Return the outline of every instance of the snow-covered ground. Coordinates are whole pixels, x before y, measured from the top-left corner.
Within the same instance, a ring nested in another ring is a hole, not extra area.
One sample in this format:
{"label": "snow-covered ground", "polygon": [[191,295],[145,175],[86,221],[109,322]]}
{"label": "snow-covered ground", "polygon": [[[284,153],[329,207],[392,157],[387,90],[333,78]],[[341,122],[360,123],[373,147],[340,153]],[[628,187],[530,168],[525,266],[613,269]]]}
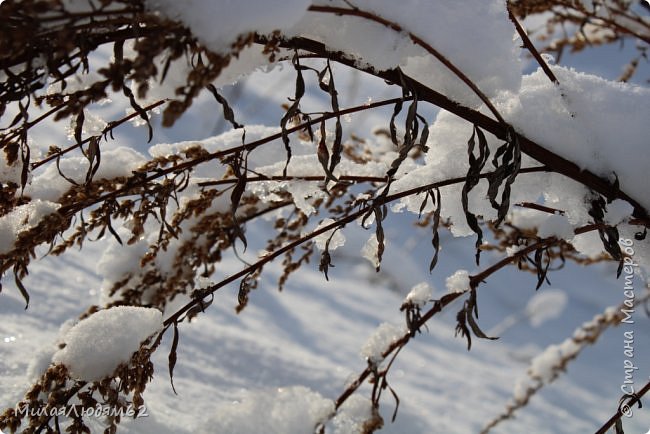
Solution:
{"label": "snow-covered ground", "polygon": [[[221,290],[209,310],[190,324],[181,324],[179,354],[174,381],[178,396],[172,392],[167,371],[167,341],[155,357],[156,375],[145,395],[148,417],[123,424],[123,428],[133,433],[196,432],[287,432],[282,424],[295,417],[307,395],[297,393],[298,401],[279,401],[275,393],[302,385],[331,400],[339,395],[352,376],[365,368],[360,348],[381,322],[401,323],[399,307],[409,287],[421,279],[435,285],[434,298],[444,293],[444,279],[471,251],[471,241],[444,236],[445,254],[433,277],[425,273],[427,242],[410,239],[411,249],[388,249],[385,272],[391,279],[367,279],[374,272],[368,263],[347,263],[342,252],[328,283],[313,266],[294,276],[283,293],[276,292],[273,277],[268,275],[243,314],[235,315],[236,287]],[[578,326],[609,305],[621,303],[621,283],[612,278],[612,267],[583,268],[572,266],[551,276],[552,290],[545,287],[535,294],[533,276],[502,273],[479,290],[481,323],[487,331],[514,315],[524,317],[516,326],[502,331],[499,341],[477,341],[468,353],[464,339],[454,338],[455,306],[429,323],[428,330],[407,346],[392,369],[388,380],[401,399],[396,423],[389,423],[394,403],[388,394],[381,405],[386,426],[381,432],[438,432],[461,433],[477,432],[484,423],[500,412],[512,394],[517,379],[524,376],[530,360],[547,345],[560,342]],[[46,258],[35,263],[26,284],[32,295],[31,307],[25,312],[22,298],[7,283],[0,306],[2,347],[0,403],[9,407],[23,396],[32,374],[49,361],[61,325],[96,301],[100,283],[93,266],[101,252],[100,242],[61,258]],[[612,329],[569,366],[568,373],[542,391],[514,420],[503,423],[495,432],[573,433],[594,431],[615,410],[623,375],[623,328]],[[635,316],[635,360],[641,369],[634,374],[640,384],[648,374],[648,318],[639,311]],[[556,294],[555,318],[532,322],[523,314],[530,301],[549,292]],[[650,424],[650,414],[643,408],[624,424],[630,433],[644,433]],[[288,408],[270,411],[268,402],[283,403]],[[421,267],[410,269],[401,264],[421,261]],[[232,260],[224,269],[236,270],[240,265]],[[399,292],[381,281],[396,281]],[[557,301],[558,292],[568,299],[567,305]],[[398,237],[403,228],[388,236]],[[368,388],[359,395],[370,396]]]}

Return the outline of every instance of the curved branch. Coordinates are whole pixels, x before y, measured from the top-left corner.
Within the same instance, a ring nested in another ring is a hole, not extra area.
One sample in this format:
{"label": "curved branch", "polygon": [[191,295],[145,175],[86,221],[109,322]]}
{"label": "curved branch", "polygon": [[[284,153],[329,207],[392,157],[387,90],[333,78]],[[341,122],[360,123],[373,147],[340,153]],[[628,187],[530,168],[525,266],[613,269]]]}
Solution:
{"label": "curved branch", "polygon": [[[327,175],[316,175],[312,176],[265,176],[247,177],[246,182],[272,181],[290,181],[294,180],[301,181],[327,181]],[[338,177],[338,180],[346,182],[387,182],[387,177],[366,176],[346,175],[342,175]],[[235,178],[229,178],[218,180],[200,182],[196,184],[201,187],[224,185],[233,184],[239,181]]]}
{"label": "curved branch", "polygon": [[[246,151],[251,151],[265,144],[282,137],[282,132],[277,133],[243,145],[204,155],[156,172],[155,173],[131,183],[126,183],[123,187],[96,198],[91,199],[85,202],[79,202],[59,209],[58,213],[66,216],[70,216],[80,210],[104,201],[121,196],[136,188],[144,186],[154,180],[173,173],[179,173],[202,163]],[[352,107],[336,112],[329,112],[320,117],[309,120],[286,130],[287,134],[293,133],[326,120],[340,116],[387,105],[394,104],[399,101],[409,101],[412,97],[395,98]]]}
{"label": "curved branch", "polygon": [[[211,294],[223,287],[247,275],[275,259],[283,254],[316,237],[331,230],[343,227],[349,223],[363,216],[375,207],[383,205],[408,196],[418,194],[428,190],[461,183],[466,181],[466,177],[457,177],[417,187],[389,195],[378,197],[374,203],[361,207],[356,211],[343,217],[335,222],[317,229],[302,237],[265,256],[253,264],[245,268],[214,285],[208,287],[202,290],[205,295]],[[178,310],[164,321],[165,327],[177,321],[188,311],[199,304],[201,300],[192,300]],[[547,167],[540,166],[536,167],[522,168],[519,173],[532,173],[548,171]],[[479,178],[486,178],[493,173],[482,173]],[[527,250],[523,248],[520,252],[523,254]]]}
{"label": "curved branch", "polygon": [[[550,237],[541,240],[516,252],[512,256],[508,256],[481,272],[470,277],[470,287],[475,288],[488,277],[507,265],[516,261],[522,256],[526,255],[540,248],[548,247],[552,245],[564,241],[554,237]],[[422,327],[434,316],[447,306],[457,299],[466,294],[466,292],[446,293],[440,300],[436,300],[433,307],[416,320],[410,327],[413,331]],[[374,371],[375,367],[369,365],[346,389],[335,401],[336,410],[353,394]],[[386,348],[382,354],[383,359],[387,357],[394,351],[402,347],[408,343],[412,337],[410,329],[399,339],[393,342]],[[579,234],[595,230],[601,225],[588,225],[576,229],[574,233]]]}
{"label": "curved branch", "polygon": [[[301,37],[297,37],[286,40],[281,43],[283,47],[303,50],[321,55],[342,64],[393,83],[400,83],[402,78],[406,81],[407,85],[415,91],[420,101],[426,101],[450,112],[476,125],[489,132],[499,139],[506,140],[510,126],[498,122],[478,111],[461,105],[442,94],[403,74],[396,69],[382,71],[378,71],[370,67],[358,65],[354,59],[339,51],[331,51],[324,43]],[[583,170],[575,163],[549,150],[518,132],[515,132],[522,152],[553,170],[578,182],[608,198],[617,198],[625,200],[634,207],[634,216],[641,219],[649,219],[648,211],[636,200],[622,190],[615,187],[606,180],[587,170]],[[264,44],[269,41],[265,37],[257,35],[256,42]]]}
{"label": "curved branch", "polygon": [[[54,153],[39,161],[35,162],[31,165],[31,169],[33,170],[51,161],[56,159],[81,146],[91,141],[92,137],[91,136],[76,144],[70,146],[60,151]],[[109,123],[99,136],[104,136],[112,132],[112,130],[125,123],[141,115],[137,112],[134,112],[116,121]],[[169,101],[167,98],[162,100],[159,100],[143,108],[146,113],[156,108]],[[58,109],[60,106],[54,107]]]}
{"label": "curved branch", "polygon": [[379,23],[397,32],[403,32],[407,34],[414,44],[420,46],[439,61],[470,88],[489,109],[501,124],[507,124],[498,111],[493,105],[489,99],[467,75],[463,72],[448,59],[428,43],[416,35],[402,28],[399,24],[385,19],[370,12],[364,11],[357,8],[353,9],[324,6],[317,6],[313,5],[308,8],[309,11],[327,13],[341,15],[355,16]]}

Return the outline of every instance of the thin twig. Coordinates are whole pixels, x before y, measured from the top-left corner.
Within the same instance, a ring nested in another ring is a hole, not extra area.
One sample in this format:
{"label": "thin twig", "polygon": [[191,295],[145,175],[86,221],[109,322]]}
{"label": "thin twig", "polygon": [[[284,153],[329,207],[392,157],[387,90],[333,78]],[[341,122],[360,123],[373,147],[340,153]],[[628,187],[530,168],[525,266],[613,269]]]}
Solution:
{"label": "thin twig", "polygon": [[[327,175],[301,176],[262,176],[250,177],[245,178],[247,182],[274,181],[327,181]],[[387,177],[368,176],[342,175],[337,178],[341,181],[352,182],[387,182]],[[235,178],[217,180],[200,182],[196,184],[201,187],[214,186],[232,184],[239,181]]]}
{"label": "thin twig", "polygon": [[[56,152],[41,160],[32,164],[31,169],[33,170],[72,151],[89,142],[93,138],[92,136],[85,139],[81,142],[64,149]],[[134,112],[122,118],[107,125],[99,136],[103,136],[109,134],[113,129],[141,115],[138,112]],[[143,108],[144,111],[148,112],[156,108],[169,101],[167,98],[162,100],[159,100]]]}
{"label": "thin twig", "polygon": [[[397,193],[391,195],[381,196],[378,203],[374,203],[361,207],[356,211],[343,217],[332,223],[315,230],[304,236],[263,257],[253,264],[228,277],[216,284],[206,288],[202,291],[207,295],[213,293],[225,286],[247,275],[285,253],[314,238],[331,230],[343,227],[349,223],[364,215],[375,207],[383,205],[408,196],[418,194],[428,190],[461,183],[465,182],[466,177],[458,177],[420,186]],[[167,326],[175,322],[190,309],[200,302],[196,300],[192,300],[178,310],[165,320],[164,324]],[[545,167],[530,167],[521,169],[519,173],[533,173],[549,170]],[[487,178],[491,173],[480,174],[480,178]]]}
{"label": "thin twig", "polygon": [[[641,399],[650,389],[650,380],[643,388],[631,396],[629,400],[625,401],[625,405],[631,408],[638,403],[641,405]],[[594,434],[604,434],[623,416],[623,412],[620,406],[616,413],[599,429]]]}
{"label": "thin twig", "polygon": [[[552,237],[541,240],[516,252],[512,256],[508,256],[479,273],[470,277],[470,287],[475,288],[493,274],[507,265],[514,262],[519,258],[541,248],[545,248],[564,240]],[[439,300],[434,303],[434,306],[413,323],[411,329],[417,329],[422,327],[434,316],[447,306],[460,297],[466,294],[466,292],[447,293]],[[338,409],[363,383],[373,371],[373,367],[369,366],[358,375],[358,376],[335,401],[335,407]],[[406,345],[412,338],[410,329],[399,339],[393,342],[386,348],[382,354],[383,359],[387,357],[394,351]],[[588,225],[575,229],[576,234],[584,233],[598,229],[601,225]]]}
{"label": "thin twig", "polygon": [[[68,216],[74,214],[80,210],[104,201],[126,194],[136,188],[144,186],[152,181],[167,175],[184,171],[194,167],[199,164],[216,159],[219,159],[245,151],[251,151],[265,144],[282,137],[282,133],[280,132],[240,146],[239,146],[201,156],[162,170],[156,171],[155,173],[131,183],[126,183],[123,187],[90,200],[63,207],[58,210],[60,214]],[[412,97],[405,98],[395,98],[357,106],[342,110],[336,113],[329,112],[320,117],[309,120],[286,130],[288,134],[302,130],[307,127],[338,116],[357,112],[396,103],[398,101],[411,99]]]}
{"label": "thin twig", "polygon": [[488,98],[469,77],[457,67],[447,58],[428,43],[416,35],[404,29],[398,24],[374,14],[357,8],[353,9],[325,6],[319,6],[313,5],[308,8],[309,11],[327,13],[341,15],[355,16],[379,23],[397,32],[405,32],[413,42],[423,48],[437,59],[473,91],[489,109],[501,124],[507,124],[501,115]]}
{"label": "thin twig", "polygon": [[559,82],[547,63],[543,58],[532,42],[529,38],[526,32],[512,12],[510,6],[507,6],[508,14],[510,19],[513,23],[517,32],[520,36],[524,45],[533,56],[538,63],[541,67],[547,76],[554,84],[559,85]]}

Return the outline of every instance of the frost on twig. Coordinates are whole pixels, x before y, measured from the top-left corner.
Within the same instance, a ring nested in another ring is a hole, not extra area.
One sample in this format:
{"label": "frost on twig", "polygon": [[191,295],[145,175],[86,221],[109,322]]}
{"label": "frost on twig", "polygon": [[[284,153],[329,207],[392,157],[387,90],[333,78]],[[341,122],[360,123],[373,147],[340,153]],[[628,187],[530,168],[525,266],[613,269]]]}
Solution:
{"label": "frost on twig", "polygon": [[[630,307],[622,303],[622,305],[609,307],[601,314],[594,315],[593,319],[584,323],[574,331],[573,336],[566,339],[561,343],[548,346],[542,353],[533,358],[525,376],[517,381],[514,388],[514,396],[501,414],[494,418],[485,425],[480,433],[487,433],[493,428],[502,422],[513,417],[516,411],[527,405],[532,397],[546,385],[552,383],[567,369],[567,365],[573,360],[589,345],[595,344],[599,338],[608,328],[620,325],[622,320],[625,316],[624,310]],[[650,291],[635,300],[635,305],[644,304],[650,297]]]}

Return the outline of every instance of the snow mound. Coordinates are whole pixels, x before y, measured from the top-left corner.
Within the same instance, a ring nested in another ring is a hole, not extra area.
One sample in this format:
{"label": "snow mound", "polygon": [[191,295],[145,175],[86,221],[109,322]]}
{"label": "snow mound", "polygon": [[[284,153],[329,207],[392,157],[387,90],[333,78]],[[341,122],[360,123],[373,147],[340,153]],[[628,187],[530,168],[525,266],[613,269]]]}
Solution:
{"label": "snow mound", "polygon": [[250,392],[240,401],[235,401],[228,405],[219,407],[199,432],[204,433],[216,433],[245,434],[257,432],[262,432],[270,434],[300,434],[313,432],[316,425],[326,419],[328,415],[334,411],[334,403],[308,388],[301,386],[279,388],[275,390]]}
{"label": "snow mound", "polygon": [[65,347],[54,354],[51,360],[55,363],[60,363],[66,366],[73,377],[86,381],[95,381],[113,373],[120,363],[127,362],[143,341],[163,328],[162,314],[158,309],[129,306],[118,306],[99,311],[81,321],[70,329],[64,337]]}
{"label": "snow mound", "polygon": [[560,88],[550,82],[541,70],[524,77],[521,88],[517,95],[505,94],[497,102],[497,107],[505,118],[519,131],[546,148],[607,179],[614,180],[614,173],[618,177],[621,188],[649,210],[650,202],[644,185],[636,179],[637,174],[648,172],[649,158],[638,158],[646,154],[648,141],[647,134],[647,120],[650,116],[650,89],[624,83],[609,81],[591,74],[580,73],[572,69],[554,66],[553,71],[561,84]]}

